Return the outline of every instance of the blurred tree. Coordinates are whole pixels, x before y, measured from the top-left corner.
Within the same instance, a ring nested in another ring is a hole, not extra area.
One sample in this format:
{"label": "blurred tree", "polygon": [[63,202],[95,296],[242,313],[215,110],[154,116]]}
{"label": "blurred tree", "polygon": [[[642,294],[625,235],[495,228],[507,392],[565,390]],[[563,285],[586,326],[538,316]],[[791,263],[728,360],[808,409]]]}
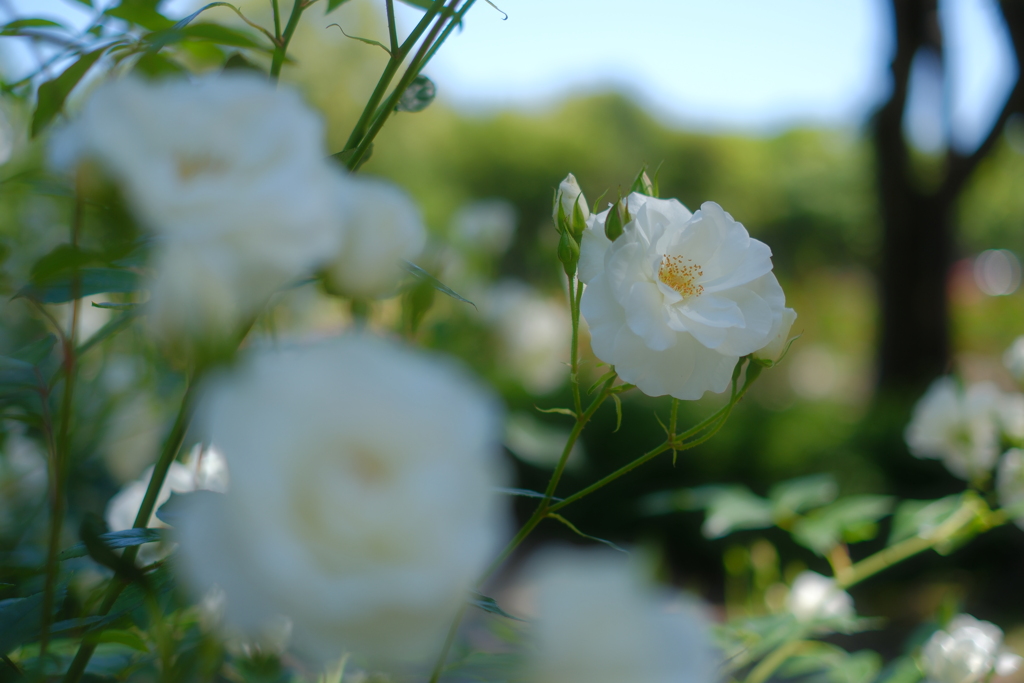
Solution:
{"label": "blurred tree", "polygon": [[[932,60],[944,82],[950,75],[943,67],[944,47],[938,19],[937,0],[891,0],[895,27],[896,49],[891,65],[893,88],[890,98],[875,115],[872,126],[880,207],[884,231],[881,270],[881,335],[879,351],[879,388],[916,392],[937,375],[947,371],[951,352],[946,279],[954,254],[954,213],[958,197],[980,161],[991,152],[1011,114],[1024,111],[1024,86],[1019,78],[990,132],[974,152],[962,153],[950,146],[938,169],[924,169],[912,156],[903,127],[913,63],[918,56]],[[1011,36],[1019,73],[1024,72],[1024,4],[1018,0],[1001,0],[999,5]]]}

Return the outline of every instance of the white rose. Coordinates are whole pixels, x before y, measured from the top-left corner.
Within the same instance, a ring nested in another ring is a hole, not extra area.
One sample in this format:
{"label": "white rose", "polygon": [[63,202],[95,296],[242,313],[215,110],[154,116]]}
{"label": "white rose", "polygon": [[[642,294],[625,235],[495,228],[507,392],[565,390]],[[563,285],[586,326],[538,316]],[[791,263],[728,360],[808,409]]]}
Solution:
{"label": "white rose", "polygon": [[356,298],[377,298],[394,294],[397,287],[406,272],[402,262],[416,257],[423,249],[426,239],[426,231],[418,208],[408,195],[394,184],[382,180],[352,175],[339,199],[344,213],[344,237],[339,252],[328,268],[328,281],[340,292]]}
{"label": "white rose", "polygon": [[1024,335],[1016,338],[1003,355],[1003,362],[1013,377],[1020,382],[1024,382]]}
{"label": "white rose", "polygon": [[578,275],[586,285],[580,309],[590,328],[592,349],[599,359],[614,366],[620,377],[650,396],[669,394],[680,399],[699,399],[706,391],[723,392],[728,385],[737,359],[769,345],[782,327],[780,320],[786,313],[784,294],[772,272],[771,251],[766,245],[750,237],[744,227],[711,201],[693,215],[675,199],[663,200],[632,192],[626,200],[632,218],[614,244],[603,233],[608,211],[592,216],[583,237]]}
{"label": "white rose", "polygon": [[786,608],[801,622],[845,620],[856,616],[852,596],[837,587],[833,579],[811,571],[804,571],[795,578],[786,601]]}
{"label": "white rose", "polygon": [[504,529],[504,510],[495,489],[503,483],[499,465],[501,418],[492,396],[450,363],[371,336],[351,335],[308,347],[254,353],[232,372],[212,382],[196,413],[224,454],[231,470],[231,490],[224,496],[209,496],[184,507],[178,531],[181,576],[198,597],[217,584],[226,592],[226,625],[254,635],[281,616],[292,621],[295,645],[308,658],[322,664],[349,650],[380,665],[415,662],[436,656],[449,624],[467,598],[467,590],[496,550]]}
{"label": "white rose", "polygon": [[717,680],[718,654],[712,644],[707,623],[695,605],[667,600],[644,583],[639,573],[624,556],[602,549],[549,554],[535,564],[537,615],[532,627],[533,655],[528,664],[528,679],[534,683],[622,683],[627,680],[648,683],[712,683]]}
{"label": "white rose", "polygon": [[[172,462],[157,497],[157,501],[145,528],[165,528],[169,526],[157,517],[157,510],[168,501],[172,493],[183,494],[198,490],[225,492],[228,486],[228,475],[226,463],[222,455],[213,447],[204,448],[198,443],[182,462]],[[129,483],[109,500],[105,512],[105,520],[110,531],[120,531],[133,528],[155,468],[149,466],[138,480]],[[137,557],[137,563],[144,566],[163,558],[173,549],[173,545],[161,542],[142,544]]]}
{"label": "white rose", "polygon": [[50,151],[53,164],[67,168],[87,159],[95,162],[123,188],[129,204],[144,226],[155,233],[157,271],[149,327],[157,337],[169,341],[195,334],[219,337],[237,332],[277,289],[308,274],[339,247],[342,217],[336,198],[345,176],[325,156],[322,121],[292,89],[278,87],[254,75],[236,73],[202,78],[197,81],[169,80],[152,83],[129,78],[99,86],[72,123],[54,135]]}
{"label": "white rose", "polygon": [[584,220],[590,219],[590,212],[580,187],[574,175],[570,173],[566,177],[560,184],[556,196],[553,212],[553,218],[557,224],[558,216],[558,208],[561,204],[565,217],[571,221],[574,212],[574,208],[578,205],[582,213]]}
{"label": "white rose", "polygon": [[922,649],[921,657],[922,665],[928,680],[937,683],[978,683],[994,671],[1001,676],[1009,675],[1018,669],[1022,659],[1002,648],[1003,633],[1000,628],[989,622],[977,620],[969,615],[961,614],[953,618],[944,630],[936,631]]}
{"label": "white rose", "polygon": [[935,380],[915,406],[904,436],[910,451],[915,457],[941,459],[951,473],[965,480],[986,476],[994,466],[999,453],[1000,434],[998,408],[1003,395],[994,384],[987,382],[972,384],[964,393],[952,377],[943,377]]}

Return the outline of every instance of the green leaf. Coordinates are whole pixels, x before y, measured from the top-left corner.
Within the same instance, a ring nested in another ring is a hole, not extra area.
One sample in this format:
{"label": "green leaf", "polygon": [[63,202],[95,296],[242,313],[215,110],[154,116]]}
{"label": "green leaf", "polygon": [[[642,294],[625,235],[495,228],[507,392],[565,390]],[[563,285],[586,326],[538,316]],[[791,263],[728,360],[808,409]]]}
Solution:
{"label": "green leaf", "polygon": [[[509,495],[518,496],[536,499],[545,499],[546,495],[539,492],[526,489],[499,487],[494,490],[500,493],[504,493]],[[559,502],[563,499],[552,496],[550,500]]]}
{"label": "green leaf", "polygon": [[28,597],[8,599],[0,601],[0,655],[6,655],[12,650],[36,635],[41,627],[41,608],[43,600],[43,594],[39,593]]}
{"label": "green leaf", "polygon": [[220,6],[226,6],[237,12],[238,12],[237,8],[227,2],[212,2],[207,4],[198,10],[180,20],[174,24],[172,28],[176,30],[181,29],[188,25],[200,14],[209,9]]}
{"label": "green leaf", "polygon": [[835,500],[838,494],[838,489],[834,476],[827,474],[818,474],[782,482],[774,486],[769,493],[769,497],[772,502],[776,519],[783,519],[829,503]]}
{"label": "green leaf", "polygon": [[[100,293],[123,293],[135,291],[139,288],[139,277],[137,273],[128,270],[108,268],[84,268],[77,273],[78,280],[75,294],[80,298]],[[75,275],[64,275],[47,282],[33,283],[21,288],[13,298],[28,298],[41,303],[62,303],[70,301],[75,297],[72,292]]]}
{"label": "green leaf", "polygon": [[135,319],[141,313],[141,306],[138,306],[128,310],[124,314],[109,321],[86,341],[78,347],[77,352],[79,356],[91,349],[123,329]]}
{"label": "green leaf", "polygon": [[25,361],[10,357],[0,356],[0,396],[22,394],[28,392],[35,392],[41,388],[40,379],[33,364]]}
{"label": "green leaf", "polygon": [[12,21],[0,27],[0,36],[15,36],[21,34],[21,29],[50,29],[54,28],[64,30],[68,30],[61,24],[51,20],[39,18],[25,18]]}
{"label": "green leaf", "polygon": [[436,96],[436,86],[426,75],[419,74],[404,91],[395,107],[395,111],[414,113],[422,111],[429,106]]}
{"label": "green leaf", "polygon": [[787,678],[800,677],[808,683],[872,683],[881,668],[881,658],[877,653],[867,650],[862,650],[852,654],[835,645],[819,642],[810,641],[803,643],[799,654],[790,658],[779,670],[780,676]]}
{"label": "green leaf", "polygon": [[431,0],[400,0],[405,4],[425,10],[429,10],[436,3]]}
{"label": "green leaf", "polygon": [[[164,533],[162,529],[139,528],[102,533],[98,535],[98,539],[110,549],[117,549],[136,546],[152,542],[158,542],[164,539]],[[61,561],[86,556],[88,552],[85,544],[81,543],[70,547],[60,553],[57,559]]]}
{"label": "green leaf", "polygon": [[56,336],[51,333],[36,341],[32,342],[13,353],[12,357],[30,364],[36,366],[43,362],[49,355],[57,341]]}
{"label": "green leaf", "polygon": [[936,500],[906,500],[900,503],[894,514],[892,527],[887,545],[891,545],[916,536],[927,538],[930,532],[956,512],[961,505],[961,494],[955,494]]}
{"label": "green leaf", "polygon": [[250,71],[258,73],[265,76],[266,74],[262,68],[247,59],[240,53],[235,52],[224,62],[223,71]]}
{"label": "green leaf", "polygon": [[122,0],[118,6],[109,9],[104,12],[105,15],[121,19],[142,27],[151,31],[159,31],[168,29],[174,26],[175,22],[161,14],[155,7],[156,3],[145,0]]}
{"label": "green leaf", "polygon": [[90,251],[68,244],[61,244],[36,261],[30,272],[30,280],[35,281],[42,281],[54,278],[60,275],[73,272],[83,267],[96,265],[104,262],[97,252]]}
{"label": "green leaf", "polygon": [[437,290],[458,301],[469,304],[476,308],[475,304],[452,290],[422,268],[408,261],[402,261],[403,265],[405,269],[419,280],[427,282]]}
{"label": "green leaf", "polygon": [[558,407],[550,408],[546,409],[535,406],[536,410],[542,413],[553,414],[560,414],[568,416],[576,419],[577,417],[576,413],[572,409]]}
{"label": "green leaf", "polygon": [[789,612],[781,614],[735,620],[712,628],[712,634],[716,644],[726,658],[726,667],[728,671],[733,671],[746,665],[785,642],[802,637],[805,627]]}
{"label": "green leaf", "polygon": [[187,70],[179,63],[173,59],[163,54],[153,51],[148,51],[135,63],[134,70],[139,72],[151,79],[155,79],[167,76],[178,76],[187,73]]}
{"label": "green leaf", "polygon": [[841,542],[857,542],[872,539],[877,532],[876,522],[891,511],[894,499],[890,496],[870,495],[861,495],[843,498],[826,507],[815,510],[795,523],[791,532],[794,540],[820,555],[824,555]]}
{"label": "green leaf", "polygon": [[494,599],[476,592],[471,594],[469,603],[487,612],[518,621],[524,621],[504,611],[497,603]]}
{"label": "green leaf", "polygon": [[35,138],[60,113],[69,94],[106,50],[104,47],[82,55],[59,76],[40,85],[38,91],[36,108],[33,114],[31,129],[31,136]]}
{"label": "green leaf", "polygon": [[191,24],[179,31],[187,38],[210,41],[217,44],[261,50],[267,52],[271,52],[273,48],[260,43],[254,36],[243,31],[212,23]]}
{"label": "green leaf", "polygon": [[149,648],[140,636],[135,631],[110,629],[106,630],[94,636],[90,637],[90,641],[100,643],[117,643],[141,652],[149,652]]}
{"label": "green leaf", "polygon": [[[104,537],[108,534],[105,520],[93,513],[85,513],[79,528],[79,535],[87,553],[96,562],[113,570],[117,577],[127,582],[140,584],[146,587],[146,579],[141,569],[121,555],[115,553],[113,548]],[[134,534],[130,541],[130,546],[138,545],[138,534]]]}
{"label": "green leaf", "polygon": [[327,6],[325,14],[328,14],[336,9],[349,0],[328,0]]}
{"label": "green leaf", "polygon": [[720,538],[738,530],[768,528],[774,525],[771,503],[756,495],[744,486],[734,486],[712,486],[700,487],[681,492],[674,502],[681,509],[706,509],[706,518],[702,528],[703,534],[709,538]]}
{"label": "green leaf", "polygon": [[913,658],[908,656],[901,656],[889,663],[875,679],[875,683],[916,683],[923,678],[922,672]]}

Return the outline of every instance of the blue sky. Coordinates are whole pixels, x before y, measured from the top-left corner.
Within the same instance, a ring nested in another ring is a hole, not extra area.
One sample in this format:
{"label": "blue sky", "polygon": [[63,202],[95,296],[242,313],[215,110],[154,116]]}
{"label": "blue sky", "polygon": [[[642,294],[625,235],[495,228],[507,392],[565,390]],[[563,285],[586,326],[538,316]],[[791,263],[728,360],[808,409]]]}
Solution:
{"label": "blue sky", "polygon": [[[446,101],[460,108],[479,111],[508,106],[535,108],[546,106],[571,93],[615,88],[631,94],[666,121],[690,127],[768,133],[794,125],[859,126],[888,90],[887,64],[892,45],[887,4],[884,0],[517,0],[494,0],[509,15],[507,20],[481,0],[467,17],[465,30],[451,39],[427,69]],[[944,33],[951,50],[951,124],[936,119],[922,103],[945,95],[924,85],[914,88],[910,125],[921,146],[935,147],[951,127],[960,146],[971,147],[988,127],[1016,77],[1007,36],[998,19],[995,0],[940,0]],[[0,7],[38,16],[66,15],[77,3],[70,0],[0,0]],[[420,12],[399,4],[399,26],[410,28]],[[174,0],[164,5],[170,15],[184,13],[195,2]],[[383,5],[383,0],[349,0],[354,3]]]}

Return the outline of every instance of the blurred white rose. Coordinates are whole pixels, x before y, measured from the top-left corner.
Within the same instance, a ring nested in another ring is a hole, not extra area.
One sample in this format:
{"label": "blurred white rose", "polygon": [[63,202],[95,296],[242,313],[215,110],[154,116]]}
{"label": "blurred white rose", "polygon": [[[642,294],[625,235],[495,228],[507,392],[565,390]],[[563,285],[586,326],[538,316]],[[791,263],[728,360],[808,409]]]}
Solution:
{"label": "blurred white rose", "polygon": [[834,580],[812,571],[804,571],[795,578],[786,600],[786,607],[801,622],[845,620],[856,616],[853,600],[849,593],[838,588]]}
{"label": "blurred white rose", "polygon": [[[158,518],[156,513],[162,505],[168,501],[172,493],[183,494],[198,490],[206,490],[222,493],[227,490],[229,481],[226,462],[220,452],[213,447],[205,447],[197,443],[182,462],[172,462],[157,497],[157,502],[145,528],[165,528],[169,526]],[[104,517],[110,531],[120,531],[133,528],[155,468],[150,465],[139,479],[126,485],[108,501]],[[162,542],[142,544],[137,557],[137,563],[144,566],[163,558],[174,548],[172,544]]]}
{"label": "blurred white rose", "polygon": [[553,217],[557,224],[559,204],[562,207],[565,217],[571,221],[573,216],[574,208],[578,205],[582,213],[584,220],[590,219],[590,211],[585,198],[579,185],[574,175],[570,173],[566,177],[560,184],[556,194],[556,200],[554,204]]}
{"label": "blurred white rose", "polygon": [[1024,382],[1024,335],[1016,338],[1003,355],[1003,363],[1013,376],[1018,382]]}
{"label": "blurred white rose", "polygon": [[326,157],[322,122],[293,89],[277,87],[256,75],[235,73],[204,77],[194,82],[169,79],[154,83],[129,78],[108,83],[97,88],[76,119],[53,136],[50,155],[55,166],[69,168],[86,159],[95,162],[122,187],[130,205],[143,225],[155,233],[156,267],[148,325],[157,338],[171,342],[197,337],[217,338],[234,334],[281,287],[312,272],[340,245],[342,216],[337,198],[347,179]]}
{"label": "blurred white rose", "polygon": [[719,656],[712,644],[707,623],[696,605],[667,599],[645,583],[637,570],[626,556],[602,549],[598,550],[555,552],[541,558],[534,566],[537,612],[532,628],[533,654],[528,664],[528,679],[533,683],[622,683],[627,680],[648,683],[713,683],[717,678]]}
{"label": "blurred white rose", "polygon": [[608,211],[591,216],[583,237],[578,275],[587,285],[580,308],[590,328],[592,349],[597,357],[615,367],[620,377],[652,397],[667,394],[686,400],[698,399],[707,391],[724,392],[738,358],[766,347],[779,334],[785,314],[785,296],[773,273],[770,248],[749,236],[745,228],[713,202],[708,202],[694,215],[675,199],[661,200],[632,192],[626,200],[632,219],[614,244],[603,233]]}
{"label": "blurred white rose", "polygon": [[383,180],[358,176],[350,176],[343,192],[339,194],[339,204],[344,214],[344,238],[333,261],[328,267],[328,281],[338,292],[357,298],[377,298],[395,294],[397,286],[406,273],[402,261],[414,259],[422,250],[426,240],[426,232],[418,207],[406,193],[394,184]]}
{"label": "blurred white rose", "polygon": [[1020,667],[1021,658],[1002,647],[1003,634],[1000,628],[989,622],[978,620],[969,615],[961,614],[953,618],[944,630],[936,631],[922,649],[921,662],[928,680],[937,683],[976,683],[985,679],[994,671],[1001,676],[1009,675]]}
{"label": "blurred white rose", "polygon": [[526,283],[514,280],[505,280],[496,284],[481,304],[485,315],[495,327],[500,337],[500,363],[532,394],[545,394],[561,386],[568,378],[567,366],[572,332],[571,321],[566,305],[558,300],[546,297]]}
{"label": "blurred white rose", "polygon": [[453,240],[465,249],[495,256],[504,253],[510,245],[516,226],[516,208],[509,202],[502,199],[488,199],[473,202],[464,206],[457,211],[453,219]]}
{"label": "blurred white rose", "polygon": [[999,503],[1004,508],[1013,508],[1016,514],[1014,522],[1020,527],[1024,529],[1024,485],[1024,450],[1014,448],[1006,451],[1000,459],[996,477],[996,487]]}
{"label": "blurred white rose", "polygon": [[994,384],[987,382],[973,384],[963,391],[952,377],[943,377],[934,381],[914,407],[911,420],[903,434],[911,453],[916,457],[940,459],[951,473],[965,481],[986,476],[994,466],[1000,451],[999,407],[1004,396]]}
{"label": "blurred white rose", "polygon": [[226,458],[233,478],[229,494],[185,502],[177,530],[181,576],[198,597],[217,584],[226,593],[225,624],[253,635],[281,616],[293,623],[295,647],[308,658],[322,664],[349,650],[381,666],[435,657],[453,616],[463,605],[473,581],[496,550],[505,529],[502,503],[495,489],[504,483],[498,458],[502,419],[492,396],[451,363],[371,336],[351,335],[312,346],[256,353],[211,383],[196,413]]}

